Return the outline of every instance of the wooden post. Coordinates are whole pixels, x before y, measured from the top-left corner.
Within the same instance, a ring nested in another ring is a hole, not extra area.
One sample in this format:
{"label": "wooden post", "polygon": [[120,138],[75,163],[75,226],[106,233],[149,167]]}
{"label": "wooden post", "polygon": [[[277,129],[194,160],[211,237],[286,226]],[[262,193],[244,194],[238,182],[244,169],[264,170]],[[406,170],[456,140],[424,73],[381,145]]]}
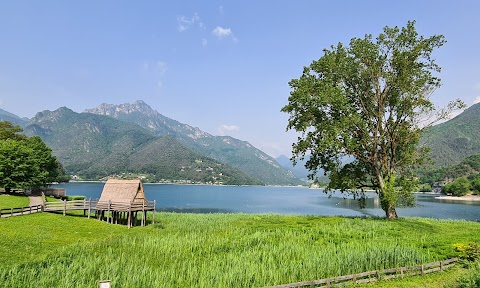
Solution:
{"label": "wooden post", "polygon": [[110,214],[111,200],[108,201],[108,205],[107,212],[108,210],[107,215],[107,223],[111,223],[109,222],[110,218]]}
{"label": "wooden post", "polygon": [[424,265],[421,265],[421,275],[424,276]]}
{"label": "wooden post", "polygon": [[128,216],[127,225],[129,229],[131,226],[131,212],[130,210],[132,209],[128,208]]}
{"label": "wooden post", "polygon": [[91,209],[91,198],[89,198],[88,214],[88,219],[90,219]]}
{"label": "wooden post", "polygon": [[144,216],[145,212],[145,203],[146,202],[142,201],[142,214],[141,225],[142,227],[145,226],[144,219],[145,221],[145,214]]}
{"label": "wooden post", "polygon": [[65,217],[66,213],[66,200],[64,200],[64,207],[63,214]]}
{"label": "wooden post", "polygon": [[13,216],[13,208],[11,208],[11,216]]}
{"label": "wooden post", "polygon": [[156,200],[154,200],[153,214],[152,219],[152,224],[156,223],[155,222],[155,218],[156,208]]}

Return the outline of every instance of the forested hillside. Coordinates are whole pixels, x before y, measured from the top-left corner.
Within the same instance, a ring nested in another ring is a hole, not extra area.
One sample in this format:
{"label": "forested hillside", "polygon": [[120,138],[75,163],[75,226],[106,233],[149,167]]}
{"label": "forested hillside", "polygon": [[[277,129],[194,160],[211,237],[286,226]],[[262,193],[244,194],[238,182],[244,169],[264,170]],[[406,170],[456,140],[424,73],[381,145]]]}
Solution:
{"label": "forested hillside", "polygon": [[431,156],[434,163],[433,168],[438,168],[450,166],[459,163],[468,156],[480,153],[480,102],[470,107],[456,117],[444,123],[432,127],[425,132],[422,138],[421,143],[431,147]]}
{"label": "forested hillside", "polygon": [[259,183],[242,172],[212,159],[191,151],[169,136],[163,137],[158,137],[137,125],[123,122],[109,117],[87,113],[76,113],[64,107],[54,111],[45,111],[37,114],[25,128],[25,134],[30,135],[38,135],[50,146],[68,173],[77,175],[90,179],[96,179],[112,175],[127,173],[147,174],[150,181],[171,180],[187,180],[195,182],[206,182],[228,184],[255,184]]}
{"label": "forested hillside", "polygon": [[144,102],[140,100],[133,103],[127,103],[118,105],[108,104],[102,104],[95,108],[87,109],[85,112],[108,116],[129,123],[134,123],[153,133],[158,136],[162,136],[169,135],[181,143],[186,147],[200,154],[236,168],[242,171],[246,174],[264,184],[277,185],[296,185],[305,183],[294,176],[292,172],[278,164],[276,160],[247,142],[227,136],[214,136],[199,129],[166,117],[154,110]]}

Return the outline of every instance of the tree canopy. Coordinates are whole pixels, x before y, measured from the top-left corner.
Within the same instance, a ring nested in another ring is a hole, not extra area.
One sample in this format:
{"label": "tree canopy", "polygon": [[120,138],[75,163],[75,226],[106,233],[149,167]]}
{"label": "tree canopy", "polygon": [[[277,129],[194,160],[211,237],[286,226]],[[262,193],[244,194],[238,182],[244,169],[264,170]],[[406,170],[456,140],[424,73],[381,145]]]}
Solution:
{"label": "tree canopy", "polygon": [[[463,105],[459,100],[454,101],[444,109],[436,109],[429,96],[440,86],[441,79],[436,76],[440,70],[431,53],[446,42],[442,35],[435,35],[427,38],[419,36],[415,28],[415,22],[408,22],[405,28],[387,27],[374,40],[371,34],[361,38],[353,38],[348,47],[341,43],[324,50],[324,55],[303,70],[301,77],[290,81],[291,91],[288,104],[281,109],[290,115],[287,128],[302,132],[297,142],[293,144],[293,161],[309,156],[306,166],[311,172],[310,178],[314,180],[320,167],[331,179],[326,191],[338,189],[344,192],[350,192],[361,199],[365,197],[363,188],[373,188],[379,195],[382,208],[388,218],[397,218],[395,207],[401,203],[413,204],[414,198],[412,193],[416,185],[413,169],[424,162],[427,148],[417,146],[422,131],[436,121],[447,117],[450,111]],[[343,159],[353,159],[349,164]]]}
{"label": "tree canopy", "polygon": [[58,179],[63,173],[63,169],[57,160],[52,154],[52,152],[38,136],[28,138],[25,136],[17,133],[23,132],[19,126],[15,126],[11,123],[6,121],[0,121],[0,187],[4,188],[8,191],[12,189],[28,189],[41,187]]}

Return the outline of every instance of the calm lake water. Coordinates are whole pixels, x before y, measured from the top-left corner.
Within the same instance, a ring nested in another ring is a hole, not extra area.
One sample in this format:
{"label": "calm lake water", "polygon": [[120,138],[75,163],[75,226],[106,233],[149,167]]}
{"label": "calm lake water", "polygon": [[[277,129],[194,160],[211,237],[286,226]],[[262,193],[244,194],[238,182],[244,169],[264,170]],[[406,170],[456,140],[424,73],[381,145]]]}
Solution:
{"label": "calm lake water", "polygon": [[[319,189],[311,189],[299,187],[230,186],[186,185],[154,184],[144,184],[144,189],[148,200],[156,200],[157,211],[167,211],[201,213],[269,213],[315,215],[368,216],[385,216],[378,199],[373,192],[367,200],[367,206],[364,210],[359,208],[358,201],[337,193],[330,198]],[[423,217],[445,219],[462,219],[474,221],[480,221],[480,202],[472,202],[462,203],[436,199],[433,195],[417,194],[416,207],[400,208],[396,211],[400,217]],[[66,188],[67,195],[82,195],[94,199],[99,198],[104,184],[100,183],[70,183],[54,185],[51,187]]]}

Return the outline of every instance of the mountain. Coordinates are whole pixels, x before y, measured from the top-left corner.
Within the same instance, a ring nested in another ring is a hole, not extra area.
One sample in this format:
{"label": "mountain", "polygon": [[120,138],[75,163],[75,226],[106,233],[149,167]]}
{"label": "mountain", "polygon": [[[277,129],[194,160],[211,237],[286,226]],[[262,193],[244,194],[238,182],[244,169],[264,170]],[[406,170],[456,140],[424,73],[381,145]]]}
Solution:
{"label": "mountain", "polygon": [[197,182],[207,182],[229,184],[254,184],[258,182],[236,169],[212,159],[194,152],[184,146],[170,136],[160,137],[154,135],[149,131],[134,124],[120,121],[110,117],[86,113],[77,113],[67,108],[63,107],[53,111],[44,111],[37,114],[24,129],[24,133],[29,136],[38,135],[53,151],[68,173],[79,175],[91,179],[95,179],[125,173],[148,174],[149,180],[155,181],[168,180],[187,180]]}
{"label": "mountain", "polygon": [[169,118],[152,109],[149,105],[142,101],[137,101],[131,104],[127,103],[119,105],[109,104],[102,104],[95,108],[85,110],[85,112],[99,115],[108,116],[129,123],[134,123],[149,131],[157,136],[170,136],[189,148],[198,153],[206,156],[239,169],[262,183],[272,185],[294,185],[303,184],[303,182],[296,178],[292,172],[279,165],[276,160],[253,146],[248,142],[239,140],[228,136],[214,136],[199,129]]}
{"label": "mountain", "polygon": [[308,177],[309,171],[305,168],[305,164],[306,160],[302,161],[297,161],[297,164],[294,166],[290,158],[284,155],[281,155],[274,159],[281,165],[281,166],[293,172],[293,173],[296,177],[301,179],[305,179]]}
{"label": "mountain", "polygon": [[16,125],[23,127],[28,123],[29,119],[25,118],[20,118],[20,117],[16,115],[1,109],[0,110],[0,121],[9,121]]}
{"label": "mountain", "polygon": [[463,113],[448,121],[434,126],[425,131],[420,143],[425,144],[431,148],[431,158],[435,162],[434,167],[437,168],[444,167],[460,163],[464,159],[469,156],[480,153],[480,102],[466,109]]}

